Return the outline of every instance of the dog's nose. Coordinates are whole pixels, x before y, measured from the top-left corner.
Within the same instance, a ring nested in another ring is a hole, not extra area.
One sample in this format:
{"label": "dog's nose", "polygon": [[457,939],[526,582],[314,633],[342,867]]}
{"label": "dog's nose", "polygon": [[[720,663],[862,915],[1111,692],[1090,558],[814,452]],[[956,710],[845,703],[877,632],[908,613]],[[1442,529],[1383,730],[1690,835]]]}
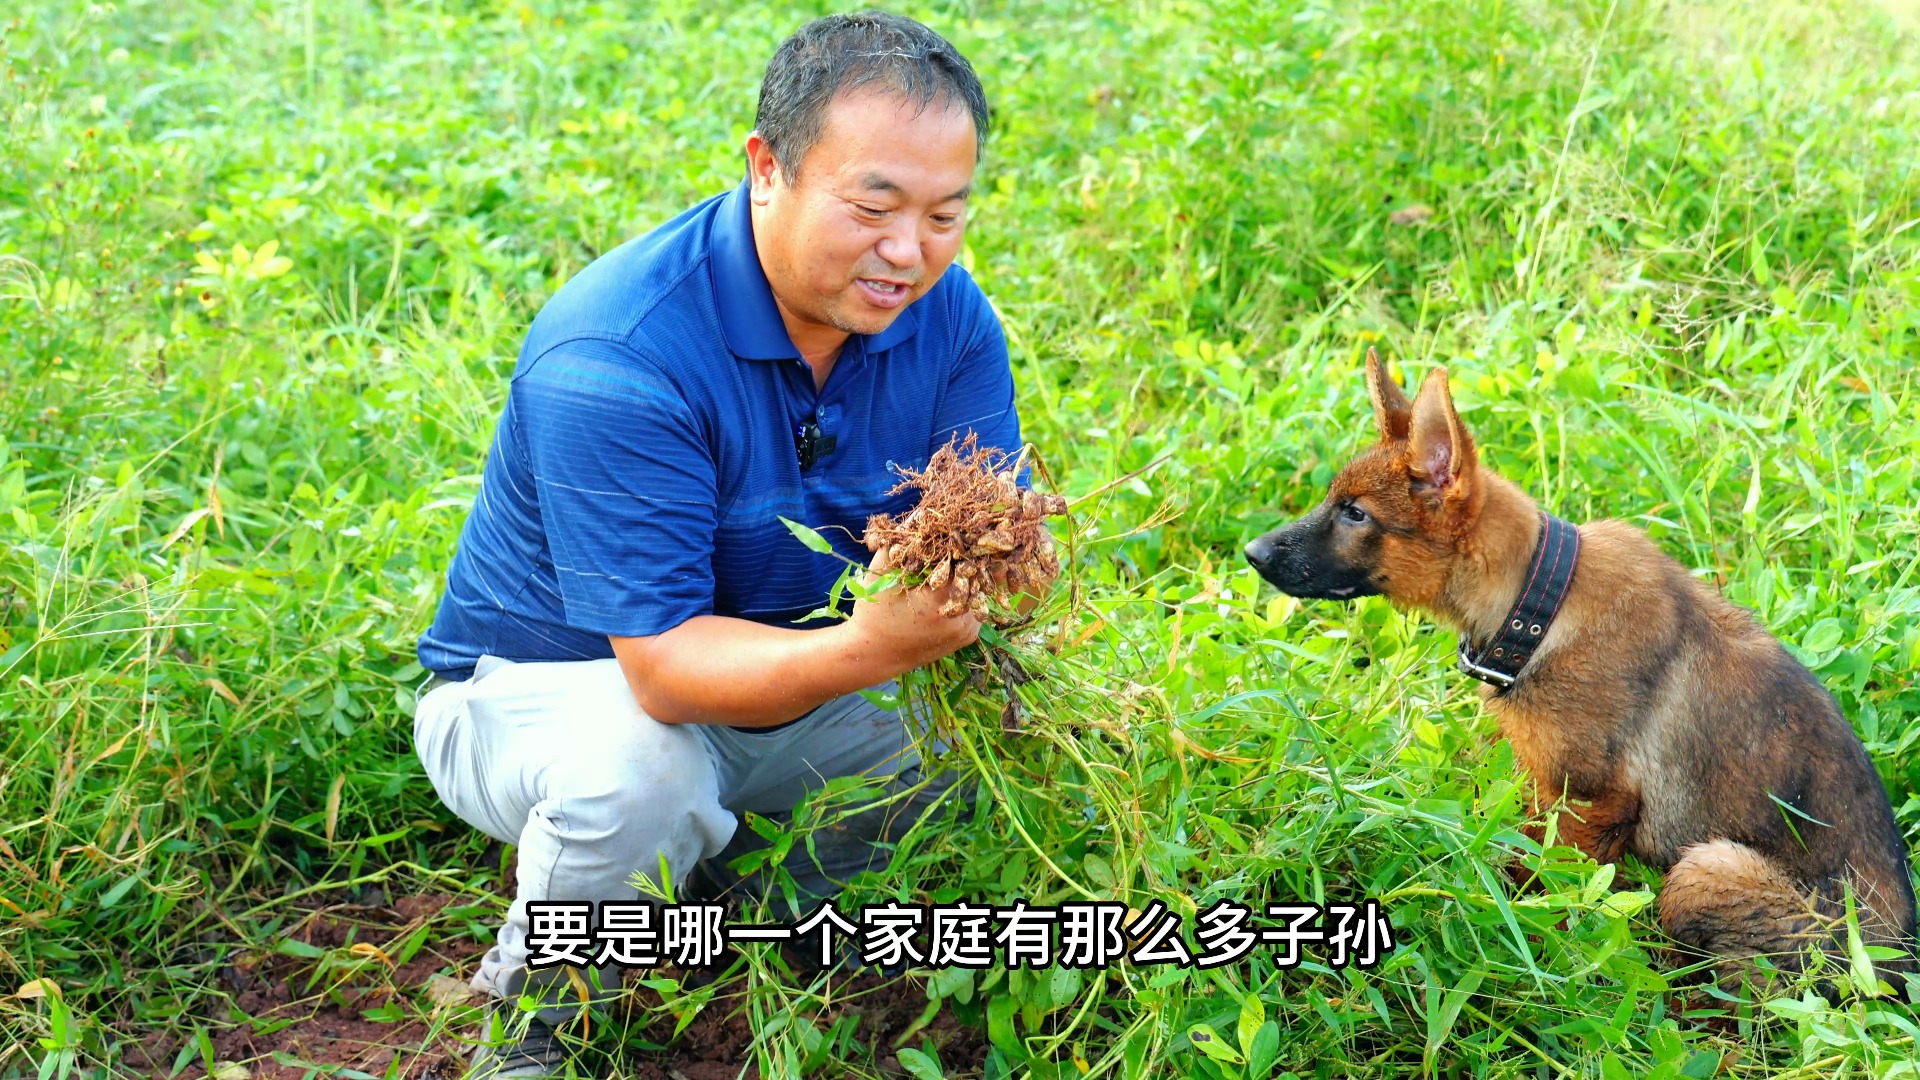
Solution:
{"label": "dog's nose", "polygon": [[1243,550],[1248,562],[1257,569],[1266,569],[1272,554],[1272,550],[1265,537],[1260,537],[1248,543]]}

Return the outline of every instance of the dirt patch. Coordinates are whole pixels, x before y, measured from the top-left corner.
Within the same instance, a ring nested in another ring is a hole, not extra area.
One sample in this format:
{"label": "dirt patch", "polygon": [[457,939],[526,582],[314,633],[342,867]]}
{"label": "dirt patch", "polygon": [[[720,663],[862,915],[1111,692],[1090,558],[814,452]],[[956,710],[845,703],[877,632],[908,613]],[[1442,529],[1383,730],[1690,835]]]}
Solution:
{"label": "dirt patch", "polygon": [[[253,1080],[301,1080],[314,1074],[313,1065],[340,1066],[379,1076],[393,1075],[408,1080],[437,1080],[458,1075],[457,1042],[443,1024],[433,1023],[434,1003],[426,997],[435,975],[473,963],[472,942],[442,940],[435,924],[454,898],[446,895],[412,895],[384,904],[335,903],[303,912],[285,935],[280,950],[247,952],[220,973],[235,1015],[203,1018],[215,1062],[241,1066]],[[179,1031],[175,1029],[141,1041],[129,1051],[129,1063],[144,1073],[164,1075],[194,1035]],[[181,1075],[198,1075],[200,1068],[190,1063]],[[193,1061],[205,1056],[195,1047]]]}
{"label": "dirt patch", "polygon": [[[821,1032],[834,1033],[837,1024],[851,1030],[850,1043],[867,1048],[875,1070],[886,1076],[907,1076],[892,1048],[913,1027],[928,1003],[921,980],[865,974],[833,981],[830,1002],[807,1017]],[[759,1080],[759,1071],[747,1065],[745,1051],[754,1036],[749,1017],[728,1002],[716,1000],[663,1052],[628,1051],[621,1056],[628,1075],[646,1080]],[[935,1047],[946,1075],[957,1079],[982,1074],[989,1044],[984,1031],[963,1025],[945,1009],[924,1027],[912,1032],[905,1045],[918,1050],[926,1042]],[[649,988],[639,988],[630,997],[630,1015],[645,1026],[631,1037],[660,1044],[671,1036],[675,1018],[657,1010],[661,1001]]]}
{"label": "dirt patch", "polygon": [[[333,902],[296,912],[275,949],[248,950],[219,974],[226,994],[198,1017],[176,1019],[161,1032],[121,1029],[133,1039],[124,1063],[136,1075],[167,1076],[184,1048],[190,1052],[181,1077],[205,1075],[194,1027],[204,1027],[221,1080],[298,1080],[342,1068],[403,1080],[453,1080],[461,1075],[467,1061],[467,1043],[482,1016],[478,1000],[461,993],[486,947],[467,932],[469,918],[489,925],[494,917],[459,910],[461,899],[445,894],[413,894],[382,903]],[[639,1080],[734,1080],[741,1075],[754,1034],[738,986],[722,985],[701,1013],[675,1037],[676,1018],[652,989],[637,985],[607,1019],[621,1030],[594,1037],[588,1069],[602,1061]],[[928,1002],[921,980],[864,974],[833,980],[824,1004],[807,1017],[823,1032],[847,1031],[843,1050],[865,1047],[876,1072],[904,1076],[892,1045],[915,1024]],[[985,1064],[986,1038],[944,1011],[910,1037],[910,1047],[932,1042],[951,1076],[977,1075]],[[630,978],[674,973],[636,972]]]}

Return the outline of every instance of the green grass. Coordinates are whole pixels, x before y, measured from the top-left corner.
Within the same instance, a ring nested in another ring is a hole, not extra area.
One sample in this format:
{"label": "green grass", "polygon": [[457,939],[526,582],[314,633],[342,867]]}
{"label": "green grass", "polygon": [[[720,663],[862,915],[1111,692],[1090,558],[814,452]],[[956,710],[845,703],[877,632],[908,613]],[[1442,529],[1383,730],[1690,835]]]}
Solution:
{"label": "green grass", "polygon": [[[1758,614],[1826,680],[1868,744],[1910,835],[1920,823],[1920,476],[1920,11],[1897,1],[1170,3],[916,6],[980,68],[998,117],[964,256],[1006,319],[1028,433],[1064,490],[1080,493],[1169,453],[1167,464],[1087,505],[1058,624],[1079,643],[1048,662],[1027,735],[998,737],[990,715],[963,740],[994,799],[920,838],[864,896],[1162,900],[1189,914],[1217,899],[1384,899],[1402,944],[1379,970],[1274,969],[1270,950],[1214,973],[1156,969],[935,980],[928,993],[993,1038],[989,1075],[1152,1076],[1903,1074],[1920,1031],[1904,1006],[1856,998],[1679,1008],[1656,956],[1658,927],[1632,902],[1658,875],[1624,866],[1617,881],[1567,850],[1529,847],[1512,756],[1451,666],[1451,636],[1372,600],[1347,608],[1273,600],[1237,554],[1249,537],[1306,508],[1370,428],[1357,361],[1374,342],[1412,379],[1443,362],[1487,460],[1567,517],[1624,517]],[[0,66],[0,998],[45,978],[60,994],[0,999],[0,1072],[116,1073],[145,1034],[240,1021],[217,974],[241,950],[273,947],[299,898],[348,881],[486,894],[501,869],[434,798],[409,748],[413,640],[430,617],[522,329],[544,298],[597,254],[735,181],[764,58],[813,6],[259,2],[229,5],[31,3],[9,15]],[[755,973],[663,1006],[742,1008],[764,1023],[809,995]],[[752,1053],[778,1075],[823,1044],[798,1020],[760,1039]],[[1273,1048],[1265,1069],[1209,1059],[1190,1044],[1197,1023],[1231,1044]],[[872,1074],[875,1056],[847,1041],[814,1053],[814,1075]],[[1544,893],[1512,894],[1499,866],[1516,855],[1545,867]],[[1387,215],[1416,203],[1433,216],[1405,227]],[[479,940],[492,908],[450,931]]]}

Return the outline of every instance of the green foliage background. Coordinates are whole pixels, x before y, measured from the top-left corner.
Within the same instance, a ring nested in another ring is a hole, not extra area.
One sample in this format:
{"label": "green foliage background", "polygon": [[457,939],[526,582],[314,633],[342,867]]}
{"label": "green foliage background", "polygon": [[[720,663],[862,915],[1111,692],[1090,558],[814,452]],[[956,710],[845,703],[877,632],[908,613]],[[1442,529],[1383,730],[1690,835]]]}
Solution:
{"label": "green foliage background", "polygon": [[[910,9],[956,40],[984,75],[997,120],[964,255],[1006,319],[1030,438],[1066,492],[1172,457],[1083,514],[1062,655],[1027,736],[973,738],[993,798],[919,840],[867,891],[906,898],[1163,900],[1189,914],[1216,899],[1385,899],[1401,945],[1377,971],[1240,966],[937,978],[928,996],[990,1034],[989,1076],[1657,1075],[1911,1073],[1917,1027],[1905,1007],[1856,997],[1682,1006],[1665,988],[1643,867],[1613,872],[1522,840],[1519,778],[1435,627],[1370,600],[1348,609],[1272,599],[1237,554],[1246,539],[1307,508],[1369,427],[1357,361],[1376,342],[1410,381],[1442,362],[1488,460],[1567,517],[1621,516],[1761,615],[1831,686],[1879,763],[1909,833],[1920,820],[1920,582],[1915,581],[1920,400],[1920,14],[1895,0],[1149,3],[952,3]],[[213,974],[241,948],[272,948],[293,902],[345,882],[471,892],[449,932],[485,940],[500,868],[437,803],[411,755],[412,641],[430,616],[523,327],[545,297],[598,254],[735,181],[764,58],[813,5],[235,2],[29,3],[8,15],[0,57],[0,996],[0,1068],[118,1071],[142,1034],[238,1021]],[[667,1009],[748,1008],[762,1026],[750,1056],[770,1073],[870,1074],[874,1054],[803,1019],[811,997],[759,970],[716,991],[668,995]],[[1512,895],[1499,867],[1516,853],[1545,867],[1545,893]],[[1396,226],[1388,214],[1418,204],[1432,217]]]}

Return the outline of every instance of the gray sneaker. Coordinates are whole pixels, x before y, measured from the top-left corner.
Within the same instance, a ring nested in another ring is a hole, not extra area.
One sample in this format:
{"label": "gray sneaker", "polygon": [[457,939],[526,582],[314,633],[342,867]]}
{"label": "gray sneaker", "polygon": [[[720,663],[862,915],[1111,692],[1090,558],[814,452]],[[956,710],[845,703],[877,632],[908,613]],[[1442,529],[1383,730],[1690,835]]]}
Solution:
{"label": "gray sneaker", "polygon": [[563,1075],[572,1054],[554,1028],[536,1016],[522,1014],[516,1009],[495,1003],[490,1009],[470,1058],[467,1080],[546,1080]]}

